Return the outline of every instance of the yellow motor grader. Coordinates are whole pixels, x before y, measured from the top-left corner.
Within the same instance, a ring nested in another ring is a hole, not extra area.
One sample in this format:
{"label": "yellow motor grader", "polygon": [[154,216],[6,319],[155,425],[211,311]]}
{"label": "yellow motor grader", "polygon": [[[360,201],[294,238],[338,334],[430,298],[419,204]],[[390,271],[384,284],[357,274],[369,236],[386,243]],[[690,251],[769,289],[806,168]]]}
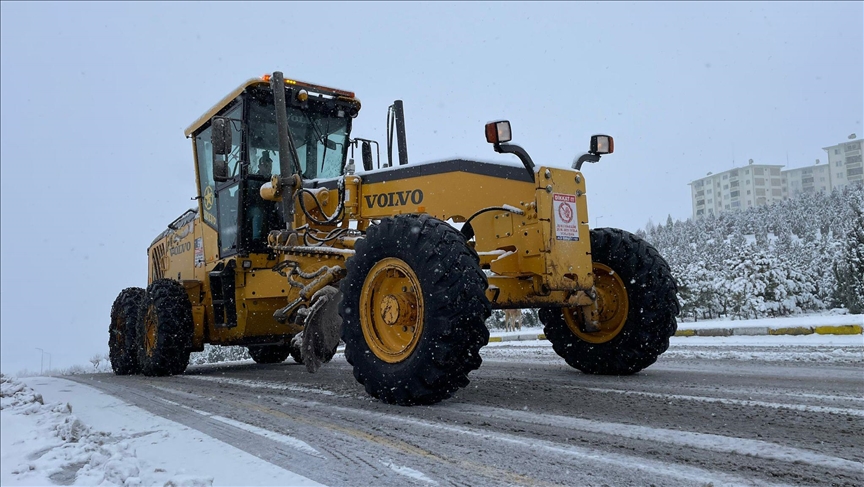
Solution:
{"label": "yellow motor grader", "polygon": [[[651,245],[628,232],[607,228],[589,230],[586,185],[581,166],[613,151],[613,137],[592,135],[588,152],[576,158],[571,169],[536,166],[524,149],[512,144],[509,121],[487,123],[484,134],[497,153],[516,155],[522,166],[459,159],[408,165],[403,106],[398,99],[388,111],[387,159],[375,169],[372,139],[351,138],[351,125],[361,106],[354,93],[289,79],[278,72],[244,82],[185,130],[193,144],[198,204],[171,223],[149,246],[148,288],[127,288],[120,293],[112,306],[109,342],[111,363],[116,374],[170,375],[184,372],[191,352],[202,350],[205,344],[246,346],[256,363],[281,363],[291,354],[312,373],[332,358],[341,339],[355,376],[369,394],[385,402],[405,405],[438,403],[469,383],[468,374],[481,365],[480,350],[490,338],[485,323],[491,309],[541,308],[539,315],[555,351],[571,366],[591,374],[632,374],[652,364],[667,348],[679,310],[675,284],[668,265]],[[353,156],[359,146],[363,170],[355,170]],[[393,162],[392,140],[397,138],[398,164]]]}

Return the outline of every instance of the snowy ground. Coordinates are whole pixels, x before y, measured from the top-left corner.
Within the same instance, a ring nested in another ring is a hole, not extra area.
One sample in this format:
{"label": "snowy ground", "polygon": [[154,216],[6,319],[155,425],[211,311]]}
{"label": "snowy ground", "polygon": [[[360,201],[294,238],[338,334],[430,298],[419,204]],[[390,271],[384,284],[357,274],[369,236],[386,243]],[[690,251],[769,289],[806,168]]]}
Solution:
{"label": "snowy ground", "polygon": [[[158,416],[82,384],[55,377],[33,377],[17,380],[3,375],[0,435],[0,485],[115,485],[134,486],[155,485],[178,486],[240,485],[320,485],[313,481],[164,417]],[[864,335],[810,335],[800,336],[672,337],[669,350],[659,360],[684,359],[782,362],[786,361],[833,364],[864,364]],[[482,352],[484,359],[493,361],[560,362],[548,341],[525,338],[543,333],[541,328],[525,328],[515,332],[493,331],[492,336],[523,337],[519,340],[490,343]],[[681,324],[678,328],[698,327],[768,327],[864,325],[864,317],[843,315],[747,321],[717,321]],[[287,435],[259,430],[260,435],[302,442]],[[249,430],[255,426],[226,419],[233,426]]]}
{"label": "snowy ground", "polygon": [[[60,378],[36,377],[22,381],[3,376],[0,436],[0,482],[3,486],[18,485],[84,485],[163,486],[258,485],[320,485],[194,430],[150,413],[89,387]],[[27,385],[38,387],[39,394]]]}

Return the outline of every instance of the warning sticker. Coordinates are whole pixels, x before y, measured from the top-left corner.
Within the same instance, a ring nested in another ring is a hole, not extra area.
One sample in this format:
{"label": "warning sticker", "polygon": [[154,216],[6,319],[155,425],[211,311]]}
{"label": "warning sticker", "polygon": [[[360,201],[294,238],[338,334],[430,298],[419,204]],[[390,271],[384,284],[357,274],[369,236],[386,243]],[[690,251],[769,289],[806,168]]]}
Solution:
{"label": "warning sticker", "polygon": [[579,241],[578,224],[578,217],[576,211],[576,195],[562,194],[555,193],[553,196],[553,207],[555,227],[556,240]]}
{"label": "warning sticker", "polygon": [[195,251],[194,258],[194,263],[195,267],[199,267],[204,265],[205,260],[203,244],[203,237],[197,237],[194,242]]}

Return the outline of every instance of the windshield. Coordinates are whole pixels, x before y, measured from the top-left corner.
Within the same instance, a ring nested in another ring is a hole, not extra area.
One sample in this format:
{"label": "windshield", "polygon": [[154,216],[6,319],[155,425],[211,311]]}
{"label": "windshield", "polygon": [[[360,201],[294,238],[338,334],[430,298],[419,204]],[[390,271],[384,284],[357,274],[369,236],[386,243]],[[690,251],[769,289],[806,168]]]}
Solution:
{"label": "windshield", "polygon": [[[308,108],[288,106],[287,111],[289,125],[304,179],[323,179],[341,176],[346,151],[348,132],[348,118],[337,116],[320,103],[314,104],[310,102]],[[252,96],[250,104],[248,122],[248,152],[250,165],[249,173],[268,177],[279,174],[279,154],[276,119],[272,96]]]}

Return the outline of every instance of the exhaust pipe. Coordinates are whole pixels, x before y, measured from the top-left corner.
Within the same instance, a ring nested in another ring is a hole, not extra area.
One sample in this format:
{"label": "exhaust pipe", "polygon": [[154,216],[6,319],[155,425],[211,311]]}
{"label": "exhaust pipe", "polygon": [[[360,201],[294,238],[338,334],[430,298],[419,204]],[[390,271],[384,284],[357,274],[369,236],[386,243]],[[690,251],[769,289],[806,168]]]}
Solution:
{"label": "exhaust pipe", "polygon": [[404,165],[408,164],[407,143],[404,115],[404,108],[402,100],[395,100],[393,105],[389,106],[388,113],[387,129],[388,149],[388,167],[393,167],[392,146],[393,131],[395,123],[395,129],[397,141],[399,161],[399,165]]}

